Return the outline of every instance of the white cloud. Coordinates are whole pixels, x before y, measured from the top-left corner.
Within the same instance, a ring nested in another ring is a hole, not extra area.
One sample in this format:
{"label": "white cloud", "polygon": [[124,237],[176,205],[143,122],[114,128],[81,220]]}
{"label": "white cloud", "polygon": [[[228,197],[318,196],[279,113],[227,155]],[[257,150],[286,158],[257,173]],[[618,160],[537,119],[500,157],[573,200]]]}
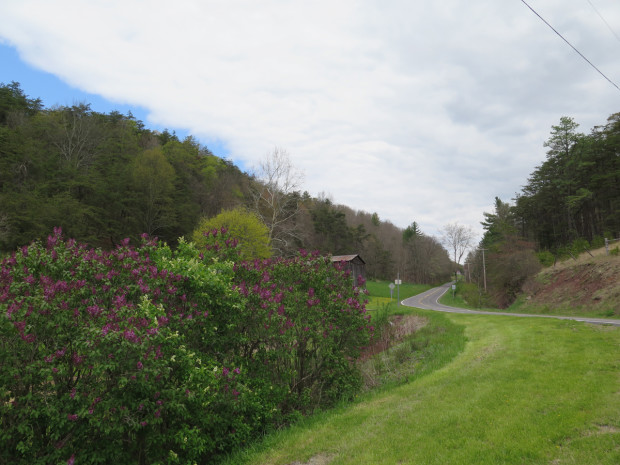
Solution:
{"label": "white cloud", "polygon": [[[445,223],[460,222],[478,230],[483,211],[490,211],[495,195],[509,201],[544,157],[543,141],[562,115],[574,116],[585,132],[617,110],[620,94],[520,2],[500,2],[496,0],[424,2],[396,1],[212,1],[137,1],[18,0],[0,3],[0,37],[17,47],[22,59],[78,88],[118,102],[148,107],[150,121],[159,125],[185,128],[202,140],[222,139],[230,149],[230,157],[250,167],[276,145],[286,148],[297,167],[306,171],[306,189],[312,193],[329,192],[336,202],[374,212],[403,228],[415,220],[426,233],[435,234]],[[619,43],[588,4],[577,0],[532,1],[528,2],[613,80],[620,81]],[[620,7],[612,0],[596,0],[595,5],[610,25],[620,26]]]}

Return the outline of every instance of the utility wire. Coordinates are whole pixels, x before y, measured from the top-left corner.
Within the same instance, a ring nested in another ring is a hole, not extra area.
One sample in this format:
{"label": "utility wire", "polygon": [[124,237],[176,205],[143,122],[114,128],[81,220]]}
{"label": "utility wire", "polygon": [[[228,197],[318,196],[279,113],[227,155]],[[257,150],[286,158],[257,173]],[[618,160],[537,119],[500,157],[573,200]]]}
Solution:
{"label": "utility wire", "polygon": [[587,0],[590,5],[600,18],[606,25],[610,31],[616,38],[620,43],[620,37],[613,29],[601,14],[590,0]]}
{"label": "utility wire", "polygon": [[566,39],[529,5],[525,0],[520,0],[537,16],[550,28],[563,40],[591,66],[602,76],[618,90],[620,91],[620,87],[609,78],[601,71],[591,62],[578,50]]}

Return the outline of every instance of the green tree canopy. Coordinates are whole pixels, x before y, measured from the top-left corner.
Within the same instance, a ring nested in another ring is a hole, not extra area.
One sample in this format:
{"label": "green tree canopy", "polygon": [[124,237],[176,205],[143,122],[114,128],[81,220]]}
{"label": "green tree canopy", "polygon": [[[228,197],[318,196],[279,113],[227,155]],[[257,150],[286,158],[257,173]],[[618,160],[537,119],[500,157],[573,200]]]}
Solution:
{"label": "green tree canopy", "polygon": [[515,224],[515,218],[513,208],[509,203],[504,202],[496,196],[495,201],[495,209],[494,213],[483,212],[485,219],[481,224],[485,230],[485,233],[482,240],[482,244],[488,248],[499,242],[506,240],[511,236],[515,236],[517,231]]}
{"label": "green tree canopy", "polygon": [[589,136],[576,132],[578,125],[571,118],[562,117],[558,126],[552,126],[550,137],[544,145],[547,149],[547,159],[533,172],[517,198],[514,211],[521,233],[526,239],[534,241],[537,247],[542,249],[557,250],[574,241],[582,238],[591,241],[598,237],[616,237],[620,232],[620,158],[617,153],[620,145],[618,114],[609,116],[607,125],[595,127]]}
{"label": "green tree canopy", "polygon": [[161,148],[158,147],[146,150],[138,155],[134,161],[132,173],[135,187],[139,194],[141,201],[141,218],[144,231],[152,235],[172,221],[172,217],[170,201],[170,195],[173,191],[174,169],[166,159]]}
{"label": "green tree canopy", "polygon": [[226,228],[232,236],[238,239],[240,243],[240,249],[241,259],[248,260],[269,258],[271,255],[271,250],[269,242],[269,232],[267,226],[254,214],[241,207],[230,210],[226,210],[214,217],[202,219],[192,234],[192,240],[199,246],[206,244],[204,234],[210,231]]}

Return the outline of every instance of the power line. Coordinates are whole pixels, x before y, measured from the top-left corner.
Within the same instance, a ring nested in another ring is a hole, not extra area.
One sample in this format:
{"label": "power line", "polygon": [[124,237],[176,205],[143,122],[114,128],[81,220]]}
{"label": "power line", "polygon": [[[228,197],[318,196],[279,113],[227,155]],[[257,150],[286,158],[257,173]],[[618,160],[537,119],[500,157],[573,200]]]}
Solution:
{"label": "power line", "polygon": [[550,28],[563,40],[591,66],[602,76],[618,90],[620,91],[620,87],[616,84],[601,71],[591,62],[578,50],[552,26],[529,5],[525,0],[520,0],[537,16]]}
{"label": "power line", "polygon": [[616,38],[620,43],[620,37],[613,29],[601,14],[590,0],[587,0],[591,7],[605,24],[610,31]]}

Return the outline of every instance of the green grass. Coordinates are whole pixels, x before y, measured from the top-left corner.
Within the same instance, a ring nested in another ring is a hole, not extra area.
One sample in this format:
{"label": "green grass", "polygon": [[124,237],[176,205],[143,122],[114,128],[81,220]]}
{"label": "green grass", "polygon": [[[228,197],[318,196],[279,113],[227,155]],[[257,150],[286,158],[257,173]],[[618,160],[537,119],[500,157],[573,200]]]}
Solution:
{"label": "green grass", "polygon": [[384,390],[405,382],[409,382],[435,370],[449,362],[455,356],[463,350],[465,344],[464,327],[453,323],[442,313],[426,311],[404,307],[398,312],[406,318],[412,317],[416,323],[423,324],[415,332],[401,340],[397,340],[391,347],[369,359],[359,363],[364,381],[364,390],[372,389],[374,396],[379,389]]}
{"label": "green grass", "polygon": [[522,295],[505,311],[519,313],[556,315],[569,316],[579,316],[599,318],[620,319],[620,312],[618,304],[613,303],[609,303],[605,306],[571,306],[565,305],[557,307],[557,306],[543,304],[533,305],[526,300],[526,296]]}
{"label": "green grass", "polygon": [[265,442],[244,454],[231,459],[230,464],[286,465],[291,463],[340,465],[353,464],[554,464],[620,464],[620,328],[589,325],[571,321],[528,319],[512,317],[499,318],[485,315],[436,314],[428,313],[429,318],[444,317],[446,329],[450,324],[464,327],[467,340],[464,350],[456,355],[449,351],[441,356],[443,349],[439,344],[426,356],[437,361],[417,373],[409,382],[366,396],[358,403],[321,414],[285,431],[268,437]]}
{"label": "green grass", "polygon": [[[228,458],[224,465],[234,465],[268,463],[262,461],[265,454],[270,455],[281,444],[291,440],[306,431],[321,427],[325,422],[329,422],[367,402],[375,402],[393,389],[421,378],[437,370],[451,362],[465,347],[466,340],[463,326],[451,322],[445,314],[423,310],[401,307],[403,315],[417,315],[428,320],[425,326],[403,342],[388,351],[360,364],[365,377],[368,369],[376,368],[378,372],[373,375],[377,377],[378,385],[373,390],[360,393],[354,403],[345,403],[330,411],[320,412],[287,429],[271,434],[262,441]],[[290,463],[286,461],[274,463]],[[280,451],[274,453],[280,456]],[[314,456],[319,454],[313,452]]]}
{"label": "green grass", "polygon": [[376,310],[381,309],[383,305],[389,305],[389,309],[391,313],[395,312],[398,306],[397,296],[399,295],[401,301],[406,298],[416,295],[432,288],[434,286],[422,284],[409,284],[405,283],[401,285],[398,293],[395,286],[392,298],[390,298],[390,291],[389,286],[390,282],[386,281],[374,281],[368,280],[366,286],[369,293],[368,298],[369,302],[367,306],[367,310]]}

